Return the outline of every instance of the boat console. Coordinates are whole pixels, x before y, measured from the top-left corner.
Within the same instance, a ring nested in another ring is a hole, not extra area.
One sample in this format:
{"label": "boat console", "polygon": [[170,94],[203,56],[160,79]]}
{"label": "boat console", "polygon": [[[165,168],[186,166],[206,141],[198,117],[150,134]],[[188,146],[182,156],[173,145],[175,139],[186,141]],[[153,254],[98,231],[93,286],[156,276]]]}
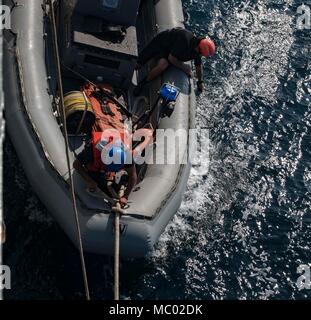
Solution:
{"label": "boat console", "polygon": [[[62,1],[60,9],[60,30],[61,56],[63,64],[76,71],[93,80],[99,77],[114,86],[121,88],[126,89],[130,86],[138,54],[137,42],[136,23],[137,13],[139,8],[140,0],[74,0],[72,1]],[[65,73],[69,71],[64,70]]]}

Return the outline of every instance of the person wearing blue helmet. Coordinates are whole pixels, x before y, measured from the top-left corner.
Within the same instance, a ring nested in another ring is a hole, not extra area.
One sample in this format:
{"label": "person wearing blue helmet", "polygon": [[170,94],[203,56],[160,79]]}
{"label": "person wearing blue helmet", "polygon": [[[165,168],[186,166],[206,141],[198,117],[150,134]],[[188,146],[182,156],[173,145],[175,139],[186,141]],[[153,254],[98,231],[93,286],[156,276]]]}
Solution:
{"label": "person wearing blue helmet", "polygon": [[128,198],[133,188],[137,182],[137,176],[135,164],[126,164],[131,156],[130,151],[127,151],[122,142],[112,143],[103,140],[102,132],[92,132],[92,138],[86,145],[83,151],[78,155],[74,163],[74,167],[81,176],[83,177],[87,184],[87,188],[89,192],[95,192],[99,188],[109,195],[109,191],[107,188],[107,183],[115,173],[124,169],[128,175],[127,187],[124,195],[120,200],[121,207],[123,207],[127,204]]}
{"label": "person wearing blue helmet", "polygon": [[[106,164],[107,170],[107,171],[112,172],[117,172],[121,170],[124,166],[127,158],[126,153],[123,147],[121,146],[115,145],[117,146],[112,146],[109,150],[107,158],[109,159],[110,158],[111,159],[111,163],[110,164]],[[113,160],[115,157],[116,161]]]}

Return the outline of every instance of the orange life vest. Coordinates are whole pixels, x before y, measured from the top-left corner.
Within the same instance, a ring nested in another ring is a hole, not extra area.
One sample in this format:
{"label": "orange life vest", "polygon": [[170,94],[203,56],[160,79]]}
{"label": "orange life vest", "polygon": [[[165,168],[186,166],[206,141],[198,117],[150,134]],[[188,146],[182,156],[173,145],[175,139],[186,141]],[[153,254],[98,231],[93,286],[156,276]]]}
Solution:
{"label": "orange life vest", "polygon": [[101,154],[100,150],[97,149],[96,146],[101,140],[102,138],[102,132],[93,132],[92,135],[92,146],[93,156],[93,160],[87,167],[89,171],[93,171],[96,172],[101,171],[105,172],[106,171],[106,167],[104,163],[102,162],[101,158]]}
{"label": "orange life vest", "polygon": [[[131,149],[132,141],[132,136],[129,132],[125,131],[123,119],[122,115],[117,106],[107,98],[104,102],[110,112],[106,114],[103,112],[101,104],[95,96],[96,88],[90,84],[85,84],[82,88],[92,105],[96,120],[95,124],[93,128],[92,136],[93,162],[87,166],[89,171],[105,171],[106,167],[101,160],[101,151],[96,148],[96,146],[101,140],[105,140],[109,143],[113,141],[114,139],[122,141],[127,148]],[[144,134],[145,140],[138,146],[132,152],[134,158],[143,151],[152,140],[153,138],[153,131],[149,129],[142,129]]]}
{"label": "orange life vest", "polygon": [[[90,101],[96,118],[95,124],[92,130],[96,132],[104,131],[107,129],[113,128],[120,131],[124,131],[124,126],[123,119],[122,115],[115,103],[109,100],[108,98],[103,100],[102,105],[95,96],[96,88],[90,84],[86,84],[82,89]],[[110,112],[104,113],[102,106]]]}

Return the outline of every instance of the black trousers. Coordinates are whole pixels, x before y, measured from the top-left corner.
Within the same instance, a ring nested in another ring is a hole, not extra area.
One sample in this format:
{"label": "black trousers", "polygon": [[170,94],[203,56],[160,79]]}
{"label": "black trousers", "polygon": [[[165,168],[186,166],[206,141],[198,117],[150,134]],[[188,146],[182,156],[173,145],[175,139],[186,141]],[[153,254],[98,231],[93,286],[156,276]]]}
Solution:
{"label": "black trousers", "polygon": [[167,59],[170,53],[169,50],[166,49],[163,44],[163,35],[164,34],[160,33],[143,49],[139,55],[138,60],[137,62],[141,65],[145,64],[150,60],[154,58],[154,59],[158,60],[162,58],[166,58]]}
{"label": "black trousers", "polygon": [[[106,174],[101,172],[88,171],[88,173],[93,180],[97,183],[99,189],[100,189],[105,192],[108,196],[112,196],[108,189],[107,184],[108,183]],[[128,177],[127,175],[123,175],[118,185],[114,180],[112,186],[114,190],[118,193],[122,185],[127,185],[128,183]]]}

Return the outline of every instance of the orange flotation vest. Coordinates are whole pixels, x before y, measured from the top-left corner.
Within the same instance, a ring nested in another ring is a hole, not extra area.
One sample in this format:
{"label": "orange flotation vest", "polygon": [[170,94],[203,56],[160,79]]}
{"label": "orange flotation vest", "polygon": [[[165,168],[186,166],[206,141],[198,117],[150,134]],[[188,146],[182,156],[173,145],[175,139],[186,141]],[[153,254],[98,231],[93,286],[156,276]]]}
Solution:
{"label": "orange flotation vest", "polygon": [[87,169],[90,171],[98,172],[99,171],[104,172],[106,171],[106,167],[104,163],[102,162],[101,158],[101,154],[100,150],[97,149],[96,146],[101,140],[102,138],[102,132],[92,132],[92,145],[93,157],[93,161],[89,164],[87,165]]}
{"label": "orange flotation vest", "polygon": [[[92,136],[93,162],[87,166],[89,171],[105,171],[106,167],[101,160],[101,152],[95,147],[101,140],[105,140],[109,143],[115,140],[121,140],[127,148],[132,149],[132,135],[127,131],[125,131],[123,117],[116,104],[108,99],[104,99],[102,103],[96,98],[96,88],[90,84],[85,84],[82,88],[92,105],[96,120],[95,124],[93,128]],[[141,129],[144,133],[140,135],[145,137],[145,140],[135,148],[132,152],[134,158],[144,150],[153,139],[153,131],[149,129]],[[102,108],[107,109],[105,114]]]}
{"label": "orange flotation vest", "polygon": [[94,86],[90,84],[85,84],[82,88],[92,105],[96,120],[92,131],[98,132],[102,132],[108,129],[113,128],[120,131],[120,132],[124,130],[124,124],[123,117],[121,113],[115,103],[111,101],[107,98],[104,98],[101,102],[97,99],[96,94],[97,90]]}

